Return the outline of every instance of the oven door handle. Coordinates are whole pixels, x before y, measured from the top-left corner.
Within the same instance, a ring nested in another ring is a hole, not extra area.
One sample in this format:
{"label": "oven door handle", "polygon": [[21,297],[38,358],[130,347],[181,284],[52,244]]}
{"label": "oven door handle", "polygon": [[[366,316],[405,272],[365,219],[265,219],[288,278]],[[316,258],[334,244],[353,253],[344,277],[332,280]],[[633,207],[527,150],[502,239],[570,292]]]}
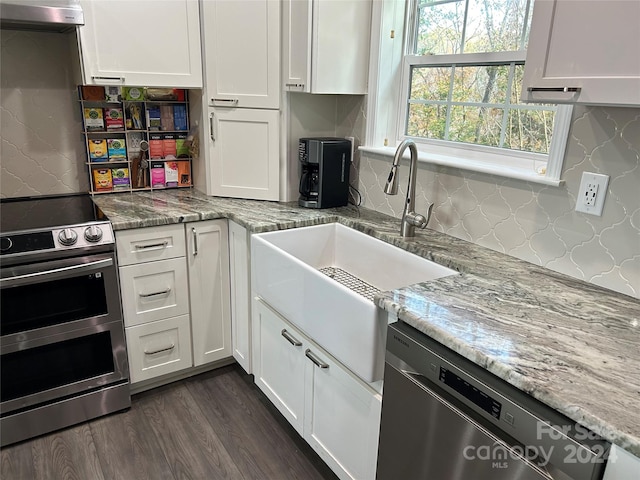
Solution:
{"label": "oven door handle", "polygon": [[20,267],[12,269],[7,269],[17,274],[9,277],[0,279],[0,288],[9,288],[31,283],[37,283],[64,278],[74,275],[83,274],[102,270],[113,265],[113,260],[110,256],[99,260],[93,261],[87,263],[77,264],[77,260],[72,264],[55,268],[43,270],[40,268],[33,272],[33,266]]}

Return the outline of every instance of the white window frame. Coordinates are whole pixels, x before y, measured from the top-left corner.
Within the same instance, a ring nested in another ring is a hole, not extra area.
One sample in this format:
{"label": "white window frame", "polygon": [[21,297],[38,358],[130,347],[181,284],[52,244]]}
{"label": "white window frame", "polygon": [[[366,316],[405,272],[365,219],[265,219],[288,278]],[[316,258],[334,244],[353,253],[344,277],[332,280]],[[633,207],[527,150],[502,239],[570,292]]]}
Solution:
{"label": "white window frame", "polygon": [[[404,55],[406,25],[411,19],[404,9],[413,2],[397,0],[375,1],[372,19],[372,40],[369,87],[367,129],[366,135],[367,145],[359,149],[365,152],[392,157],[398,144],[406,138],[413,138],[418,148],[418,160],[423,162],[549,185],[558,186],[564,183],[560,177],[570,128],[572,105],[557,105],[549,155],[447,141],[412,137],[404,135],[409,89],[411,64],[419,63],[421,57]],[[485,54],[462,54],[471,62],[503,61],[507,58],[517,61],[525,60],[526,52],[516,52]],[[443,55],[435,61],[444,64],[452,64],[452,56],[459,60],[460,56]],[[429,58],[432,65],[435,56]]]}

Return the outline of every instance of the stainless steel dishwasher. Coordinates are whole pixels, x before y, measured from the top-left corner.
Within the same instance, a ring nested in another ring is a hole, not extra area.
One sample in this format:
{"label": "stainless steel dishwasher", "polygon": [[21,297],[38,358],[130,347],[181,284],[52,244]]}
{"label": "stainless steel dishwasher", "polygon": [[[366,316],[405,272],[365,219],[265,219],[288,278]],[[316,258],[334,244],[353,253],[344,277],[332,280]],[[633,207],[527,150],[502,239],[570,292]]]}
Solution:
{"label": "stainless steel dishwasher", "polygon": [[602,476],[610,444],[588,430],[548,407],[408,325],[400,321],[390,325],[388,330],[377,475],[377,480],[598,480]]}

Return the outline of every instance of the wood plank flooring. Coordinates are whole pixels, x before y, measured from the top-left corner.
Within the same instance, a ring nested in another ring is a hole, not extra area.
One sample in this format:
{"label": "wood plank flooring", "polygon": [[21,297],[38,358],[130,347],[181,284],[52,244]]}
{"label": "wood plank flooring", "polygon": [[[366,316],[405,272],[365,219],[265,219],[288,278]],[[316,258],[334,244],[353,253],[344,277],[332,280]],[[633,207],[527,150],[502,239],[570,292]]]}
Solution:
{"label": "wood plank flooring", "polygon": [[102,480],[180,480],[184,479],[295,480],[334,480],[338,479],[287,422],[238,365],[234,364],[134,396],[131,409],[4,448],[0,452],[0,479],[5,480]]}

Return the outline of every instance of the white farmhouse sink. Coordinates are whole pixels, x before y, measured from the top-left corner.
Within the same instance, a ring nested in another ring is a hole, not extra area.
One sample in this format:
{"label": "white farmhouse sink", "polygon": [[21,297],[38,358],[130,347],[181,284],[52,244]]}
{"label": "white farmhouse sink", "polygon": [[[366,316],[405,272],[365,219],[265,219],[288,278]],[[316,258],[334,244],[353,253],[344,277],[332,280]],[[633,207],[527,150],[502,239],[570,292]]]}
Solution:
{"label": "white farmhouse sink", "polygon": [[386,336],[387,315],[369,299],[322,273],[320,269],[333,276],[337,272],[363,290],[369,290],[369,286],[384,291],[455,274],[452,270],[340,224],[333,223],[253,235],[251,242],[251,261],[254,292],[365,381],[374,382],[382,379]]}

